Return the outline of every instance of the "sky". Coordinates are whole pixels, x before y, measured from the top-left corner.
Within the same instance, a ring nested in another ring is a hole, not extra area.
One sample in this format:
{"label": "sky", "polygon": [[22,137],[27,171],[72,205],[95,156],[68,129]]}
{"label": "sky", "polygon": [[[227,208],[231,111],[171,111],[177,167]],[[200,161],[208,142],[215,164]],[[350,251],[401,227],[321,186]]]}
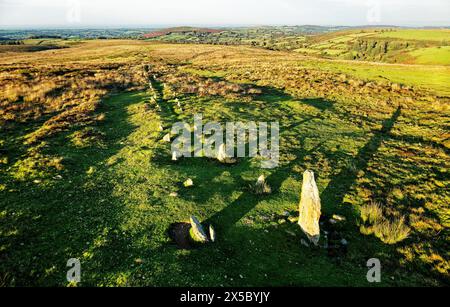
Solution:
{"label": "sky", "polygon": [[17,27],[52,27],[61,26],[65,27],[112,26],[160,26],[193,25],[213,26],[250,25],[345,25],[349,26],[370,25],[429,26],[450,26],[450,0],[124,0],[0,0],[0,28]]}

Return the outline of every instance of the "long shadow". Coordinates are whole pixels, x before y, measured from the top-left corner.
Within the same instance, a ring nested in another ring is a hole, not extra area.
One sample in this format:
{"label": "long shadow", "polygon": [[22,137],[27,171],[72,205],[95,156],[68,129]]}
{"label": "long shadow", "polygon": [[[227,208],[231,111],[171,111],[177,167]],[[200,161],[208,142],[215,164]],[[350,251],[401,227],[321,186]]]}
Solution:
{"label": "long shadow", "polygon": [[[232,203],[206,220],[205,223],[215,225],[220,233],[224,234],[238,222],[243,217],[257,205],[260,201],[264,199],[264,196],[258,196],[253,194],[249,191],[246,191]],[[294,165],[301,162],[305,157],[321,147],[322,143],[321,143],[308,151],[299,149],[296,153],[296,159],[281,167],[279,167],[267,177],[267,181],[275,193],[278,191],[281,185],[291,174],[291,170]]]}
{"label": "long shadow", "polygon": [[[246,191],[232,203],[206,220],[205,223],[215,225],[220,233],[224,234],[244,216],[256,206],[263,198],[255,195],[248,191]],[[281,107],[283,102],[288,101],[295,101],[312,106],[322,112],[333,108],[333,103],[319,98],[315,99],[304,99],[298,100],[281,90],[271,87],[260,87],[263,94],[257,98],[262,101],[272,103],[274,108]],[[293,166],[301,162],[303,158],[317,150],[321,147],[322,143],[309,150],[302,150],[302,146],[294,150],[290,154],[297,156],[294,160],[285,165],[278,167],[267,177],[267,181],[271,186],[274,191],[278,191],[281,185],[292,173]],[[292,132],[292,128],[297,128],[306,123],[318,117],[311,115],[300,121],[298,121],[294,124],[286,126],[281,124],[279,129]],[[285,115],[292,115],[287,106],[283,106],[285,110]],[[256,120],[254,118],[250,120]]]}
{"label": "long shadow", "polygon": [[[108,166],[105,162],[124,147],[122,142],[135,128],[128,120],[127,107],[139,101],[143,98],[130,92],[129,96],[107,98],[97,112],[106,112],[106,120],[97,127],[103,132],[106,148],[89,148],[79,149],[71,146],[67,139],[68,133],[63,133],[48,139],[49,145],[45,153],[64,157],[65,170],[61,171],[62,178],[53,180],[42,185],[27,181],[10,181],[11,190],[1,192],[0,208],[5,214],[1,216],[0,233],[5,234],[0,237],[0,275],[8,276],[7,284],[19,286],[42,285],[66,285],[65,274],[67,270],[66,261],[70,258],[80,258],[85,272],[98,270],[98,265],[113,268],[114,254],[113,250],[102,251],[94,245],[96,239],[106,236],[113,242],[106,243],[114,245],[117,252],[121,252],[120,247],[127,250],[131,239],[117,229],[121,222],[120,215],[124,205],[110,193],[113,187],[108,174]],[[92,261],[84,259],[83,255],[86,251],[92,253]],[[90,165],[96,169],[92,176],[85,172]],[[85,282],[89,285],[89,278],[85,277]],[[103,234],[106,231],[115,235]]]}
{"label": "long shadow", "polygon": [[342,204],[344,197],[349,191],[356,180],[358,171],[366,169],[371,159],[376,153],[384,140],[389,138],[389,134],[398,118],[400,117],[401,111],[400,105],[392,115],[392,116],[384,121],[380,130],[375,132],[371,139],[367,142],[365,146],[360,149],[354,159],[354,169],[343,168],[329,183],[325,190],[321,194],[321,199],[325,204],[329,204],[330,206],[324,209],[332,210],[343,209],[338,206]]}

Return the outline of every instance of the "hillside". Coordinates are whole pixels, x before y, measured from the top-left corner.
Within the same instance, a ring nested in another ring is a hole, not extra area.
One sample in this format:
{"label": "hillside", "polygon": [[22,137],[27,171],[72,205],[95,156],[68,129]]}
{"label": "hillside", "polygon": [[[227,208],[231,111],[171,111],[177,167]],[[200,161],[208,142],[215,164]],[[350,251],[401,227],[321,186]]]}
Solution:
{"label": "hillside", "polygon": [[[368,258],[379,258],[382,264],[381,286],[444,286],[450,283],[448,252],[450,197],[449,191],[450,145],[448,129],[450,68],[446,66],[385,64],[310,57],[294,52],[276,51],[246,46],[225,46],[157,43],[149,40],[82,40],[67,48],[34,52],[9,52],[0,54],[0,183],[0,286],[364,286],[371,286],[366,279]],[[172,127],[177,122],[193,123],[193,114],[202,114],[204,123],[215,122],[222,124],[239,121],[278,122],[280,127],[280,164],[274,169],[261,169],[261,156],[240,158],[233,164],[225,164],[214,158],[180,158],[174,162],[171,149]],[[322,209],[320,247],[304,246],[305,237],[298,224],[300,195],[305,169],[315,173]],[[187,224],[191,215],[197,216],[204,225],[213,225],[218,237],[214,243],[205,244],[181,242],[174,229]],[[77,284],[66,281],[67,259],[78,258],[82,264],[82,280]],[[267,186],[261,194],[254,184],[261,175],[265,176]]]}
{"label": "hillside", "polygon": [[221,30],[204,28],[186,27],[176,27],[172,28],[169,28],[156,31],[148,33],[143,35],[144,38],[157,38],[162,36],[169,35],[174,33],[185,34],[189,33],[204,34],[220,33],[223,31]]}
{"label": "hillside", "polygon": [[450,57],[448,49],[450,45],[450,29],[410,29],[394,27],[388,28],[365,27],[361,28],[299,26],[295,27],[276,27],[234,28],[216,30],[185,27],[166,29],[144,35],[145,39],[174,43],[192,43],[220,45],[247,45],[271,50],[284,51],[293,51],[305,55],[331,59],[359,60],[392,63],[438,65],[447,65]]}

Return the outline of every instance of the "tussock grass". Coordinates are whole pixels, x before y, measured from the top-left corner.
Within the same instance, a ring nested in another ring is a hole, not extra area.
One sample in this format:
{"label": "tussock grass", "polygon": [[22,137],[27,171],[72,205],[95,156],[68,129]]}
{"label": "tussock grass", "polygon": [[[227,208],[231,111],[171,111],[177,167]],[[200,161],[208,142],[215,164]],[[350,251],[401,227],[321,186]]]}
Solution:
{"label": "tussock grass", "polygon": [[371,204],[361,206],[360,210],[360,214],[362,219],[364,223],[368,223],[373,224],[383,219],[383,214],[382,209],[380,204],[376,202],[369,203]]}
{"label": "tussock grass", "polygon": [[384,215],[381,204],[376,202],[373,202],[369,204],[361,206],[360,211],[360,215],[363,223],[360,227],[360,233],[367,235],[371,235],[373,234],[383,242],[387,244],[394,244],[405,240],[409,236],[411,229],[406,225],[404,216],[388,218]]}
{"label": "tussock grass", "polygon": [[405,223],[405,219],[402,215],[402,217],[391,219],[393,220],[384,219],[374,224],[374,232],[375,236],[379,238],[382,241],[387,244],[394,244],[400,242],[404,240],[408,237],[410,233],[410,229]]}

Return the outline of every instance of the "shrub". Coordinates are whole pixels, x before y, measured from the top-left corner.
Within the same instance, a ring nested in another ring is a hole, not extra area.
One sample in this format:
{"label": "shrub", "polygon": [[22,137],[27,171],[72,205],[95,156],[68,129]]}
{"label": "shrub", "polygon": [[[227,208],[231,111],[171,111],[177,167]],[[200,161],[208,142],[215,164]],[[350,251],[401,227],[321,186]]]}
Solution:
{"label": "shrub", "polygon": [[367,223],[373,224],[379,221],[383,218],[383,214],[382,209],[380,204],[375,202],[372,202],[371,204],[365,205],[360,208],[360,214],[362,219],[364,223],[369,222]]}
{"label": "shrub", "polygon": [[365,205],[360,208],[361,219],[362,219],[364,224],[360,226],[360,232],[365,235],[371,235],[373,234],[383,242],[387,244],[395,244],[407,238],[410,233],[410,228],[406,225],[404,216],[389,219],[384,216],[383,211],[379,203],[372,202],[371,204]]}
{"label": "shrub", "polygon": [[382,241],[387,244],[394,244],[401,241],[405,239],[409,236],[410,232],[410,228],[405,224],[405,219],[402,215],[402,217],[393,219],[393,220],[384,219],[380,222],[376,223],[374,226],[374,232],[375,236],[379,238]]}

